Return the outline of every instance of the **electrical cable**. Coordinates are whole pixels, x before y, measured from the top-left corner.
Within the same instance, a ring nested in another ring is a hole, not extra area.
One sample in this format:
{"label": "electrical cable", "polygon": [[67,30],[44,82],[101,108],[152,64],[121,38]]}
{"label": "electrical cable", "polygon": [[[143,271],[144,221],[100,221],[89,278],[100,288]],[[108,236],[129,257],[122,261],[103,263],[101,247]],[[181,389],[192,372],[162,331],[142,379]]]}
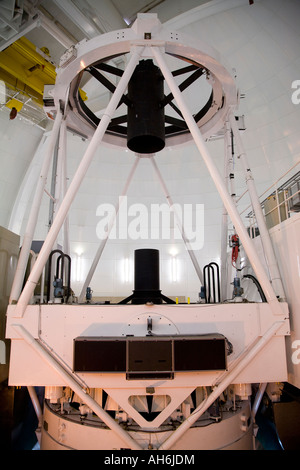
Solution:
{"label": "electrical cable", "polygon": [[263,302],[267,302],[267,300],[261,286],[259,282],[254,276],[250,274],[245,274],[242,279],[247,278],[251,279],[253,281],[257,288],[261,297],[262,301]]}

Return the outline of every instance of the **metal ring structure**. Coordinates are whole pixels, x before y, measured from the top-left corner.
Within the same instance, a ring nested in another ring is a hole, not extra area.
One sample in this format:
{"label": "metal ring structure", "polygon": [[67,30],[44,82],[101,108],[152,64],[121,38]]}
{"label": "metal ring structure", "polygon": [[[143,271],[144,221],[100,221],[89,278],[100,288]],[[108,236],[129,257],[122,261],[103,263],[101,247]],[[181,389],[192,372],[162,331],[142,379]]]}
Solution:
{"label": "metal ring structure", "polygon": [[[182,92],[199,78],[204,76],[209,85],[211,90],[204,106],[193,115],[204,139],[208,139],[223,129],[225,120],[229,110],[238,107],[238,94],[234,76],[223,64],[217,51],[203,42],[192,39],[178,32],[171,31],[164,27],[159,21],[156,14],[140,14],[131,28],[112,32],[96,37],[88,41],[84,40],[69,50],[62,56],[58,70],[56,83],[53,93],[56,108],[63,106],[66,111],[66,116],[68,128],[88,137],[92,136],[100,120],[88,107],[81,98],[79,90],[82,77],[84,72],[89,72],[112,92],[114,86],[112,82],[103,75],[101,71],[122,75],[123,71],[107,64],[111,60],[130,53],[133,48],[139,46],[144,47],[144,51],[140,59],[153,58],[152,48],[159,48],[165,55],[185,62],[185,66],[172,72],[173,76],[191,73],[179,86]],[[172,147],[190,142],[192,137],[176,105],[172,102],[173,98],[171,92],[165,99],[164,105],[169,104],[178,112],[178,119],[166,116],[166,138],[165,147]],[[102,140],[103,143],[122,148],[127,148],[126,127],[120,125],[126,122],[126,116],[121,116],[111,121]],[[123,95],[122,101],[126,104],[126,95]]]}

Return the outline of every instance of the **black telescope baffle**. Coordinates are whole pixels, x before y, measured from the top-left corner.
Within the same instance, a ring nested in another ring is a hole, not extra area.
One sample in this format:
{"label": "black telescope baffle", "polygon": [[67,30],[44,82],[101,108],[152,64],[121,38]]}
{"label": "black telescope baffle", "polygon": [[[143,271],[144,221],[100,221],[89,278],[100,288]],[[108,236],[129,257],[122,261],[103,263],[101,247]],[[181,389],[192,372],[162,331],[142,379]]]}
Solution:
{"label": "black telescope baffle", "polygon": [[57,259],[56,264],[56,268],[55,281],[59,279],[61,280],[61,289],[63,289],[64,280],[65,276],[64,269],[64,261],[65,257],[68,261],[67,282],[67,301],[70,296],[71,290],[70,284],[71,276],[71,259],[69,255],[65,254],[60,250],[56,249],[58,250],[53,250],[50,254],[48,262],[48,268],[47,291],[47,304],[50,299],[51,282],[52,260],[54,254],[58,253],[61,255]]}
{"label": "black telescope baffle", "polygon": [[168,304],[176,302],[162,294],[160,288],[159,265],[159,250],[153,249],[137,249],[134,253],[134,266],[135,270],[134,275],[134,287],[133,294],[121,301],[120,304],[125,304],[131,301],[132,304],[143,304],[149,302],[156,304],[160,304],[164,301]]}
{"label": "black telescope baffle", "polygon": [[[205,303],[216,303],[221,301],[220,296],[220,284],[219,267],[217,263],[211,262],[203,268],[204,287],[205,297]],[[217,278],[215,282],[215,273]]]}
{"label": "black telescope baffle", "polygon": [[127,121],[127,145],[129,149],[137,153],[144,154],[151,154],[161,151],[165,146],[165,120],[164,107],[162,104],[164,97],[164,78],[159,68],[155,65],[151,59],[141,60],[137,66],[128,84],[128,98],[131,104],[128,108]]}

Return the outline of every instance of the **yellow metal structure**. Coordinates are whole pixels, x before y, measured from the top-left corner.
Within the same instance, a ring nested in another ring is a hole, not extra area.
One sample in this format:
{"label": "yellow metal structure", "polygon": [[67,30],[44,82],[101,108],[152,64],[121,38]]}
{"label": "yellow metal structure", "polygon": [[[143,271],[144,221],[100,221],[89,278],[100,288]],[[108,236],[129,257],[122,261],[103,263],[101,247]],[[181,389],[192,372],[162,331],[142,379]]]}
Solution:
{"label": "yellow metal structure", "polygon": [[55,66],[51,63],[50,56],[48,61],[43,52],[43,56],[36,47],[27,38],[23,37],[16,41],[0,53],[0,80],[4,81],[6,86],[29,97],[39,105],[43,107],[43,99],[44,85],[55,85],[56,73]]}
{"label": "yellow metal structure", "polygon": [[6,108],[7,107],[10,109],[16,108],[17,112],[21,111],[22,107],[23,107],[23,103],[21,101],[14,99],[10,99],[6,104]]}

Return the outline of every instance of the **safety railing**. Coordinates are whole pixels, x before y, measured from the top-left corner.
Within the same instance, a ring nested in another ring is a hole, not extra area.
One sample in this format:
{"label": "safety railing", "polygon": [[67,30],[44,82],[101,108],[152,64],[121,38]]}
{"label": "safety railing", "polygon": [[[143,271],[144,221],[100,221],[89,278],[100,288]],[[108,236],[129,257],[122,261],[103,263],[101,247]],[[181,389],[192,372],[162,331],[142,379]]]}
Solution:
{"label": "safety railing", "polygon": [[[269,229],[289,218],[295,213],[300,211],[300,170],[296,171],[300,163],[300,162],[297,162],[276,181],[261,194],[259,198],[262,202],[261,203],[267,226]],[[251,207],[249,204],[240,214],[248,220],[248,231],[251,238],[255,238],[259,233],[255,217],[253,210],[247,213]],[[237,200],[238,203],[247,192],[246,190]],[[287,176],[292,174],[292,176]]]}

